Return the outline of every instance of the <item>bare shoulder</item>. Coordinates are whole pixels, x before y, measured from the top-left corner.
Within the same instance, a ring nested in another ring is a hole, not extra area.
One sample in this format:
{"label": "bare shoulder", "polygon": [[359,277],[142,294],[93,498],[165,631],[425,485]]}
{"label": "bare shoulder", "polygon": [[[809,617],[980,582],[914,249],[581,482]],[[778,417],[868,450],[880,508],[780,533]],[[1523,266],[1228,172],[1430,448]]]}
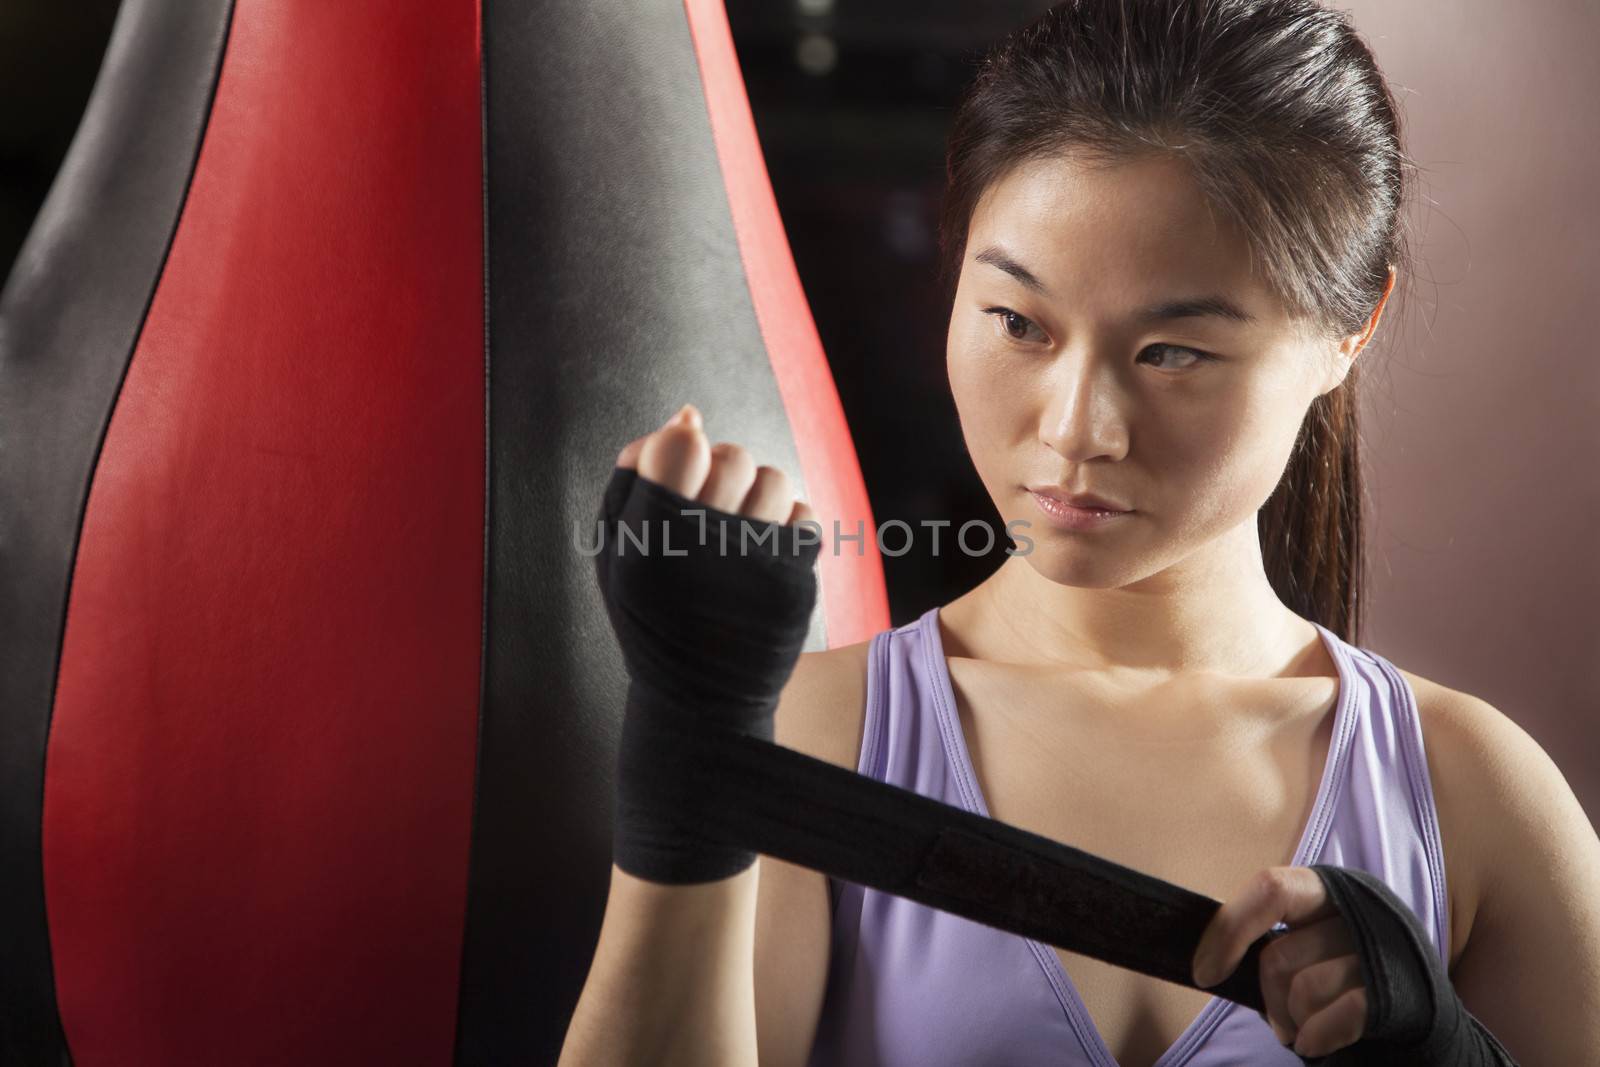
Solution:
{"label": "bare shoulder", "polygon": [[[1522,1062],[1595,1062],[1600,1046],[1600,912],[1593,886],[1600,882],[1600,838],[1562,772],[1546,750],[1509,716],[1482,698],[1401,671],[1415,692],[1446,856],[1447,877],[1464,881],[1461,894],[1452,887],[1452,910],[1460,903],[1462,914],[1452,921],[1451,979],[1466,1005]],[[1565,1019],[1563,1026],[1540,1020]]]}
{"label": "bare shoulder", "polygon": [[781,695],[775,718],[775,739],[778,744],[852,770],[857,766],[864,721],[869,640],[820,651],[802,653]]}
{"label": "bare shoulder", "polygon": [[1504,712],[1482,698],[1401,669],[1415,696],[1445,852],[1452,911],[1452,964],[1462,952],[1482,911],[1512,889],[1500,875],[1512,864],[1528,864],[1537,869],[1552,861],[1544,852],[1571,848],[1572,843],[1594,838],[1593,828],[1558,766],[1540,744]]}
{"label": "bare shoulder", "polygon": [[1449,957],[1452,966],[1458,960],[1469,937],[1478,907],[1483,871],[1492,853],[1474,810],[1481,799],[1471,784],[1478,774],[1476,768],[1492,751],[1496,720],[1506,717],[1483,700],[1397,667],[1414,693],[1442,842],[1449,899],[1451,942]]}

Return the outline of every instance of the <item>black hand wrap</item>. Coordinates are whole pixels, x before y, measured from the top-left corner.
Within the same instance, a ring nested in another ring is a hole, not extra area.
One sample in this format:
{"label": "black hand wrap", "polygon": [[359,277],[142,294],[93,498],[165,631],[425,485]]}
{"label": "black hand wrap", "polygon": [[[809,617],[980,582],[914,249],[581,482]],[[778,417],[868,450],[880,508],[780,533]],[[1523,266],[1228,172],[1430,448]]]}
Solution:
{"label": "black hand wrap", "polygon": [[602,546],[595,559],[599,585],[630,676],[618,761],[613,861],[630,875],[658,883],[685,884],[725,879],[752,865],[756,853],[711,839],[699,832],[706,806],[729,802],[717,787],[715,749],[704,743],[737,734],[772,742],[774,710],[803,645],[817,594],[814,566],[820,549],[815,529],[753,520],[695,502],[626,468],[615,468],[604,493],[601,515]]}
{"label": "black hand wrap", "polygon": [[1385,883],[1364,870],[1327,865],[1313,865],[1331,899],[1353,931],[1368,999],[1367,1020],[1361,1040],[1326,1057],[1304,1059],[1315,1067],[1355,1067],[1359,1065],[1406,1065],[1410,1067],[1515,1067],[1515,1061],[1486,1028],[1467,1011],[1452,987],[1444,965],[1416,915]]}

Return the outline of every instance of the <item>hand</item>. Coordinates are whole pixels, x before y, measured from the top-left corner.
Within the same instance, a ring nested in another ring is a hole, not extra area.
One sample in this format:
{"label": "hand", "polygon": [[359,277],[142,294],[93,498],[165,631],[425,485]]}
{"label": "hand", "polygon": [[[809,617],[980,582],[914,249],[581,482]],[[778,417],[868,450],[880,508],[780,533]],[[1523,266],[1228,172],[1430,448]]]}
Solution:
{"label": "hand", "polygon": [[809,504],[795,499],[787,474],[775,467],[755,464],[747,449],[726,441],[709,447],[700,412],[688,404],[656,431],[627,443],[619,455],[615,466],[637,470],[639,475],[673,490],[680,495],[718,509],[756,519],[793,525],[805,520],[816,521]]}
{"label": "hand", "polygon": [[754,863],[754,852],[697,832],[716,811],[700,807],[716,795],[712,783],[720,755],[774,739],[774,710],[807,636],[817,597],[815,562],[821,538],[808,506],[795,500],[787,477],[777,468],[756,466],[744,449],[731,445],[707,446],[698,412],[688,405],[665,426],[623,448],[601,499],[601,547],[594,558],[599,589],[630,679],[618,751],[613,858],[618,867],[641,879],[674,885],[713,881],[739,873]]}
{"label": "hand", "polygon": [[1260,953],[1260,975],[1266,1019],[1277,1039],[1303,1057],[1326,1056],[1361,1039],[1367,1018],[1367,995],[1355,942],[1348,925],[1329,898],[1322,880],[1308,867],[1281,866],[1264,869],[1253,876],[1216,913],[1202,935],[1194,956],[1193,973],[1198,986],[1213,986],[1233,972],[1252,943],[1282,921],[1291,929],[1267,944]]}

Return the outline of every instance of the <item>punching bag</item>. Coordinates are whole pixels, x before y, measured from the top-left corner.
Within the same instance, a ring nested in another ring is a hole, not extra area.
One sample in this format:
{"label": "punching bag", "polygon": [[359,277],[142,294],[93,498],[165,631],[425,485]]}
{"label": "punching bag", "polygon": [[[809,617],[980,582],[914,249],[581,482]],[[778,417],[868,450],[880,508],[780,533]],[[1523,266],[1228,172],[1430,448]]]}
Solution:
{"label": "punching bag", "polygon": [[125,0],[80,130],[0,297],[0,1057],[7,1065],[553,1064],[596,944],[609,872],[614,757],[626,680],[583,550],[618,448],[693,401],[713,432],[788,472],[826,530],[866,536],[823,551],[809,649],[857,642],[890,625],[871,515],[842,412],[781,229],[719,0]]}

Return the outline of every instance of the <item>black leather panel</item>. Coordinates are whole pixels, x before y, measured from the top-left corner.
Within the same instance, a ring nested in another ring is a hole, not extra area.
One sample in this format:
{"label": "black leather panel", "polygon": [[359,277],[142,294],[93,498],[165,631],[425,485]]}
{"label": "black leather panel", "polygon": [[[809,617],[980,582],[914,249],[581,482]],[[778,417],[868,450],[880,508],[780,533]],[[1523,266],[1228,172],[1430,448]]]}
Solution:
{"label": "black leather panel", "polygon": [[124,0],[92,97],[64,163],[0,294],[0,739],[0,1057],[29,1067],[69,1062],[57,1008],[42,882],[41,827],[46,748],[67,596],[82,513],[101,442],[174,233],[207,119],[232,12],[232,0]]}
{"label": "black leather panel", "polygon": [[[554,1063],[594,949],[609,884],[613,765],[626,681],[593,579],[592,560],[574,549],[574,521],[592,526],[615,454],[626,441],[655,428],[686,401],[701,407],[711,438],[741,442],[762,462],[781,466],[804,492],[799,463],[746,286],[682,1],[485,0],[483,25],[486,90],[490,456],[486,644],[478,781],[458,1038],[461,1064]],[[814,616],[807,648],[824,648],[820,609]]]}

